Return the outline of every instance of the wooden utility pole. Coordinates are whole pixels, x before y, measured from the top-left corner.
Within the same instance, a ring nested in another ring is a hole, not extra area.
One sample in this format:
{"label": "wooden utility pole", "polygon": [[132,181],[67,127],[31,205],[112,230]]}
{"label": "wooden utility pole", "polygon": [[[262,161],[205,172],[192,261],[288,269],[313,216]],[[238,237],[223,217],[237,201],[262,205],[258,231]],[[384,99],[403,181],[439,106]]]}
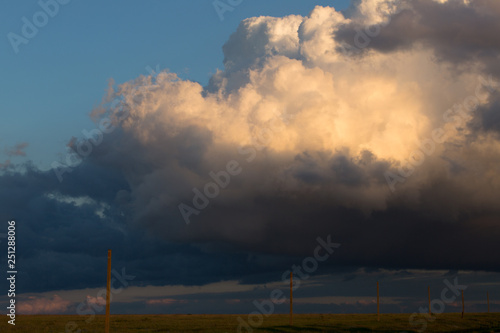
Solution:
{"label": "wooden utility pole", "polygon": [[105,333],[109,333],[110,325],[110,295],[111,275],[111,250],[108,250],[108,254],[107,275],[107,284],[106,303],[106,307],[105,326]]}
{"label": "wooden utility pole", "polygon": [[379,283],[377,280],[377,321],[380,321],[380,315],[379,298]]}
{"label": "wooden utility pole", "polygon": [[428,299],[429,315],[433,314],[431,312],[431,301],[430,290],[430,286],[428,286]]}
{"label": "wooden utility pole", "polygon": [[290,276],[290,325],[293,325],[293,289],[292,291],[293,283],[293,274],[291,271]]}
{"label": "wooden utility pole", "polygon": [[489,314],[490,312],[490,307],[489,296],[489,292],[487,292],[487,308]]}
{"label": "wooden utility pole", "polygon": [[462,314],[461,316],[463,319],[464,315],[464,292],[462,289],[461,293],[462,303]]}

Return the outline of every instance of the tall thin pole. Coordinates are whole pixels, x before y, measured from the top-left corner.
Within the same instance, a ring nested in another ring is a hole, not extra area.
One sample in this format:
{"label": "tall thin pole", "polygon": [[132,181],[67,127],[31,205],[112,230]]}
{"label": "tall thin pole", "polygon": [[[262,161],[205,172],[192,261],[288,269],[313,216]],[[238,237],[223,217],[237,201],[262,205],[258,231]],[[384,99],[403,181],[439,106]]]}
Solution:
{"label": "tall thin pole", "polygon": [[464,315],[464,292],[462,289],[461,293],[462,303],[462,316],[461,316],[463,319]]}
{"label": "tall thin pole", "polygon": [[290,276],[290,325],[293,325],[293,292],[292,288],[293,284],[293,274],[291,271]]}
{"label": "tall thin pole", "polygon": [[107,284],[106,303],[106,307],[105,326],[105,333],[109,333],[110,323],[110,295],[111,275],[111,251],[109,248],[108,252],[108,256],[107,275]]}
{"label": "tall thin pole", "polygon": [[488,313],[490,313],[490,307],[489,296],[489,292],[487,292],[487,305]]}
{"label": "tall thin pole", "polygon": [[379,283],[377,280],[377,321],[380,321],[380,309],[379,304],[380,306],[379,301]]}
{"label": "tall thin pole", "polygon": [[431,312],[431,301],[430,290],[430,286],[428,286],[428,299],[429,315],[433,314]]}

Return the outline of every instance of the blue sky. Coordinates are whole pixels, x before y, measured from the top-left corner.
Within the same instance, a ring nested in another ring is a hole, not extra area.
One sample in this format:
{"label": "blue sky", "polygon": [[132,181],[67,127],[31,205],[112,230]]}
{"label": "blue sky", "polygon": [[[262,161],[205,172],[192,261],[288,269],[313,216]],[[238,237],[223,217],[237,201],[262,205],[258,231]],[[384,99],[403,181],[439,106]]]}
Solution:
{"label": "blue sky", "polygon": [[[348,0],[316,1],[282,0],[278,1],[243,1],[231,11],[225,12],[221,21],[211,1],[205,0],[181,1],[84,1],[72,0],[67,4],[61,5],[56,15],[49,20],[28,43],[19,45],[19,53],[15,53],[7,36],[11,32],[21,35],[24,17],[32,21],[33,16],[42,9],[37,1],[7,1],[0,5],[0,27],[2,38],[0,58],[0,92],[2,120],[0,124],[0,151],[22,142],[28,142],[27,157],[12,157],[11,162],[21,162],[30,159],[43,169],[48,169],[52,161],[62,159],[61,155],[66,152],[65,145],[72,136],[80,136],[82,130],[95,128],[88,115],[94,106],[98,105],[105,94],[109,79],[114,79],[116,83],[121,83],[149,73],[147,68],[168,69],[186,79],[197,81],[204,85],[217,68],[222,68],[222,47],[242,19],[255,16],[283,16],[291,14],[307,15],[316,5],[332,5],[338,9],[347,8]],[[10,157],[2,156],[0,163]]]}

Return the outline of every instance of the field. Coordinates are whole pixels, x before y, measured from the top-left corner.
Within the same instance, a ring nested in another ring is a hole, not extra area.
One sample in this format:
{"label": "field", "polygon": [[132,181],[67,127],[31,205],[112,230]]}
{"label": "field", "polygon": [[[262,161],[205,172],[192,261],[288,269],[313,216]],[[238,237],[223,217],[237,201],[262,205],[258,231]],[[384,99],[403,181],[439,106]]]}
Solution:
{"label": "field", "polygon": [[[419,322],[418,326],[410,327],[409,320],[410,314],[382,314],[379,323],[375,315],[367,314],[294,314],[294,326],[289,326],[289,316],[276,314],[264,319],[260,327],[253,328],[253,332],[371,332],[416,332],[424,326]],[[111,332],[121,333],[142,332],[236,332],[239,324],[238,317],[248,319],[248,315],[112,315],[111,320]],[[104,332],[104,315],[96,316],[87,322],[88,316],[67,316],[47,315],[25,316],[21,315],[16,317],[16,323],[15,327],[7,323],[7,316],[0,322],[0,332],[54,332],[58,333],[71,332],[79,333]],[[434,322],[429,322],[425,332],[500,332],[500,313],[486,313],[466,314],[463,320],[457,312],[435,316]],[[243,328],[240,332],[251,332]],[[420,319],[416,317],[415,322]]]}

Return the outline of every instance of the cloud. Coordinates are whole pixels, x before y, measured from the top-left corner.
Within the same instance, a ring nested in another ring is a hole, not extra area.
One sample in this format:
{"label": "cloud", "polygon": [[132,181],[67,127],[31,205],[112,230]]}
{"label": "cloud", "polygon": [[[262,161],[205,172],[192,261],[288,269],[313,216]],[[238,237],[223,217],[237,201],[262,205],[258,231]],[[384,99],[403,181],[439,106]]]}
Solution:
{"label": "cloud", "polygon": [[12,164],[10,160],[6,160],[4,163],[0,163],[0,170],[2,169],[6,169],[12,166]]}
{"label": "cloud", "polygon": [[87,299],[86,300],[87,304],[91,304],[103,306],[106,305],[106,299],[103,299],[105,298],[98,296],[100,297],[93,297],[89,295],[87,295]]}
{"label": "cloud", "polygon": [[187,303],[187,301],[185,300],[180,300],[169,298],[165,298],[167,299],[154,299],[148,300],[147,299],[146,304],[151,305],[171,305],[177,303]]}
{"label": "cloud", "polygon": [[[25,142],[24,142],[17,144],[13,147],[4,149],[4,153],[9,157],[22,156],[26,156],[26,154],[24,150],[29,144]],[[2,163],[0,163],[0,170],[15,169],[15,164],[11,162],[10,158],[6,160]]]}
{"label": "cloud", "polygon": [[26,156],[26,154],[24,151],[24,149],[29,145],[27,142],[23,142],[18,144],[17,143],[14,147],[7,149],[6,150],[6,155],[9,156]]}
{"label": "cloud", "polygon": [[17,306],[17,311],[22,314],[32,315],[35,314],[57,314],[63,312],[67,310],[71,303],[57,295],[53,295],[52,297],[48,298],[41,298],[33,296],[28,297],[26,300],[20,300]]}
{"label": "cloud", "polygon": [[[108,247],[117,252],[116,264],[138,271],[144,284],[198,284],[235,279],[246,283],[274,280],[293,258],[311,255],[318,238],[331,234],[334,241],[343,244],[335,260],[325,266],[350,271],[362,267],[499,270],[499,257],[484,253],[498,253],[500,233],[498,199],[500,195],[498,117],[497,41],[489,29],[496,29],[499,13],[496,1],[416,1],[362,0],[343,13],[329,7],[315,7],[308,16],[262,17],[245,19],[223,47],[225,68],[215,73],[207,87],[166,72],[142,77],[111,88],[102,105],[91,114],[96,121],[108,117],[116,127],[90,155],[59,182],[52,171],[44,172],[27,163],[22,170],[8,170],[0,176],[0,202],[10,209],[2,211],[0,218],[22,220],[20,246],[27,249],[22,260],[34,275],[20,280],[35,291],[103,286],[102,273]],[[380,29],[363,48],[356,46],[356,32],[369,30],[375,23]],[[185,204],[194,211],[187,225],[178,205]],[[241,169],[224,184],[229,162]],[[400,175],[394,192],[387,183],[387,174]],[[205,208],[196,208],[196,193],[205,195]],[[73,149],[84,138],[70,140]],[[54,277],[54,270],[66,272]]]}
{"label": "cloud", "polygon": [[[386,37],[397,42],[398,37],[389,33],[405,33],[396,23],[406,10],[423,11],[428,7],[439,9],[437,16],[456,11],[470,18],[466,23],[472,24],[490,3],[415,2],[409,10],[408,2],[399,6],[393,1],[361,1],[349,17],[328,7],[316,7],[308,17],[291,16],[283,18],[259,17],[243,21],[224,47],[226,70],[216,74],[207,89],[194,82],[180,80],[175,74],[162,73],[155,78],[143,77],[120,86],[113,97],[121,102],[107,109],[107,115],[117,120],[123,131],[114,139],[120,147],[130,147],[113,162],[124,166],[135,210],[135,220],[157,228],[170,239],[209,241],[226,241],[230,243],[260,243],[283,226],[279,219],[288,215],[273,211],[277,200],[300,210],[317,205],[320,210],[352,209],[360,211],[365,218],[376,212],[395,210],[417,211],[432,218],[456,221],[460,208],[479,209],[490,200],[468,200],[470,191],[496,192],[496,180],[468,182],[467,161],[472,154],[486,167],[492,155],[483,155],[486,144],[494,155],[498,154],[496,139],[484,131],[476,132],[476,138],[469,137],[470,128],[444,120],[448,110],[479,90],[483,93],[477,104],[483,108],[490,108],[493,90],[480,84],[489,73],[482,71],[480,57],[466,73],[432,57],[434,53],[445,52],[432,43],[421,44],[419,39],[410,34],[411,48],[394,47],[383,49],[377,45]],[[190,203],[194,188],[202,189],[210,180],[207,174],[224,169],[225,163],[235,158],[244,170],[211,204],[211,208],[200,215],[199,222],[186,229],[176,208],[180,201]],[[434,144],[435,150],[413,176],[400,185],[400,194],[395,198],[385,182],[384,173],[406,166],[412,155],[438,128],[443,128],[447,135],[446,141]],[[384,22],[390,22],[370,44],[370,52],[348,58],[339,48],[345,40],[340,37],[346,29]],[[421,195],[439,184],[454,190],[456,198],[439,198],[439,207],[427,202]],[[481,41],[481,49],[496,42],[487,38]],[[459,174],[453,171],[456,164],[465,164]],[[442,24],[428,27],[442,33]],[[470,111],[464,122],[478,117]],[[481,29],[470,32],[477,37]]]}

